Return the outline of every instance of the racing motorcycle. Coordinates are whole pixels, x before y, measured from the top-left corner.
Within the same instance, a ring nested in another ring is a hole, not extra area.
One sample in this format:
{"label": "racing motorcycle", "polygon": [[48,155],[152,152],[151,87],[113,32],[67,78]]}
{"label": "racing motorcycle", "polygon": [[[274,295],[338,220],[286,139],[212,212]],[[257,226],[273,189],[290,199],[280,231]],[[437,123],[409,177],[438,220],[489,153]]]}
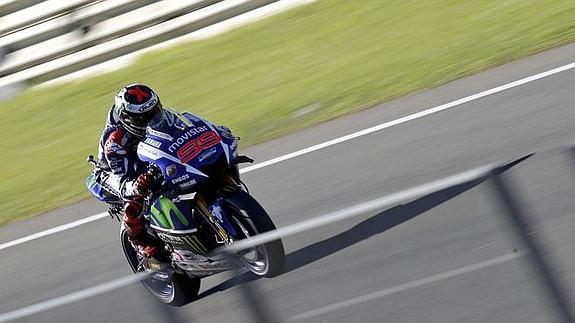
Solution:
{"label": "racing motorcycle", "polygon": [[[128,239],[127,231],[122,224],[120,231],[120,240],[126,258],[133,272],[149,271],[150,277],[142,282],[147,289],[165,303],[178,306],[191,302],[198,296],[201,278],[239,267],[238,262],[213,251],[242,239],[277,228],[263,207],[250,195],[247,187],[240,179],[238,164],[254,161],[247,156],[237,155],[238,139],[227,128],[216,126],[207,121],[186,113],[182,114],[174,111],[158,126],[153,128],[148,127],[146,135],[138,145],[137,152],[140,159],[148,164],[148,172],[156,178],[160,187],[145,199],[145,213],[148,232],[164,242],[163,254],[168,254],[169,261],[159,261],[154,258],[145,258],[136,251]],[[282,272],[285,255],[282,240],[276,240],[235,254],[240,263],[256,275],[272,277]],[[123,201],[98,182],[98,162],[90,155],[87,160],[96,167],[87,180],[88,189],[96,198],[107,203],[110,215],[121,221]]]}

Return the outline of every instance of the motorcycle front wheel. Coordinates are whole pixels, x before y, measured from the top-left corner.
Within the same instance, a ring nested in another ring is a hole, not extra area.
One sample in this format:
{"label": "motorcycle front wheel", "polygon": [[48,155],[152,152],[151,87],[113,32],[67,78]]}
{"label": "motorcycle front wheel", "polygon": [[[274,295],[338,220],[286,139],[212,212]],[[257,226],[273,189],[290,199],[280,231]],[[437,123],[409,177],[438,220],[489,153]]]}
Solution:
{"label": "motorcycle front wheel", "polygon": [[[239,190],[224,199],[224,206],[225,212],[241,239],[245,238],[276,229],[275,225],[263,207],[250,195],[241,190]],[[283,272],[285,257],[283,242],[279,239],[259,246],[242,251],[238,253],[241,262],[251,271],[255,274],[260,276],[271,277],[277,276]]]}
{"label": "motorcycle front wheel", "polygon": [[[193,278],[180,274],[174,273],[170,275],[163,272],[154,272],[150,278],[142,281],[142,284],[155,296],[164,303],[175,306],[182,306],[196,299],[198,295],[200,287],[200,278]],[[120,235],[122,246],[125,256],[133,272],[143,271],[145,269],[138,267],[142,259],[134,248],[128,239],[128,235],[126,230],[122,227]]]}

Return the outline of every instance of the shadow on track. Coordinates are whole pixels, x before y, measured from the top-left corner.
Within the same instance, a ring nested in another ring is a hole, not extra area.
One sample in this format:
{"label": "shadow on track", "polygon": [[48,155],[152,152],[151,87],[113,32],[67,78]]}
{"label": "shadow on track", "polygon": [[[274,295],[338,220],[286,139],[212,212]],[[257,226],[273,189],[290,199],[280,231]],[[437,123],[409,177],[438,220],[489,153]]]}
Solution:
{"label": "shadow on track", "polygon": [[[326,239],[287,254],[284,274],[314,262],[371,237],[384,232],[396,226],[424,213],[429,210],[450,200],[484,182],[486,178],[479,179],[461,184],[423,196],[411,202],[393,207],[377,214],[359,223],[348,230]],[[240,283],[246,283],[259,279],[259,277],[247,272],[227,280],[201,293],[198,298],[203,298],[218,292],[226,290]],[[534,155],[530,154],[498,168],[497,172],[502,173]]]}
{"label": "shadow on track", "polygon": [[361,222],[348,230],[324,240],[315,243],[295,251],[287,255],[286,260],[285,273],[289,272],[316,261],[378,234],[382,233],[392,228],[416,217],[435,207],[440,205],[480,184],[484,179],[482,179],[459,185],[440,191],[425,196],[406,204],[399,205],[385,211],[379,213]]}
{"label": "shadow on track", "polygon": [[[485,179],[480,179],[475,181],[466,183],[433,193],[408,203],[400,205],[379,213],[361,222],[347,230],[329,238],[315,243],[287,254],[284,274],[314,262],[371,237],[384,232],[425,212],[451,199],[480,184]],[[231,278],[212,288],[207,290],[199,295],[199,299],[216,293],[226,290],[240,283],[246,283],[260,278],[252,273],[246,272],[241,275]]]}

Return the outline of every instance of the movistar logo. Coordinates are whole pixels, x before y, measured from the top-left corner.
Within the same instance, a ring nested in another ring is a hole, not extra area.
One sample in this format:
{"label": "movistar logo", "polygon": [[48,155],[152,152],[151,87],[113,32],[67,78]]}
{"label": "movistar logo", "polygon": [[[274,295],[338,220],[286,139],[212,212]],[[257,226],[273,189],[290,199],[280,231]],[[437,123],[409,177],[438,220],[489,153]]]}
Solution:
{"label": "movistar logo", "polygon": [[193,128],[187,131],[182,135],[176,139],[175,140],[173,144],[169,146],[168,150],[172,153],[178,149],[179,147],[198,134],[208,131],[208,128],[205,126],[201,126],[199,127]]}

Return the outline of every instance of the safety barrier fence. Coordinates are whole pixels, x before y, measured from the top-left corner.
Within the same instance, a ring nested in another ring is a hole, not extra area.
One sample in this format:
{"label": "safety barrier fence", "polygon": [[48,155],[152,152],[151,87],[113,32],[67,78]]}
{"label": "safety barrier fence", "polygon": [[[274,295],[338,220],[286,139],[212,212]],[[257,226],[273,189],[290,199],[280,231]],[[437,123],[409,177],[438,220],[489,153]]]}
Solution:
{"label": "safety barrier fence", "polygon": [[[410,283],[411,287],[425,284],[443,275],[449,277],[458,275],[523,256],[527,257],[556,311],[558,322],[575,323],[575,317],[568,303],[567,293],[542,249],[541,243],[531,219],[525,216],[524,203],[514,194],[515,188],[505,171],[533,156],[529,155],[509,163],[485,166],[399,192],[290,225],[233,243],[234,244],[216,251],[216,253],[223,253],[235,261],[241,262],[236,252],[279,239],[284,239],[294,235],[381,210],[397,204],[461,185],[470,184],[488,183],[492,189],[492,198],[497,201],[506,216],[506,222],[516,238],[523,245],[523,249],[515,254],[501,257],[476,265],[472,268],[463,268]],[[0,315],[0,322],[6,322],[22,318],[124,287],[147,278],[149,274],[141,273],[119,279],[94,287]],[[253,321],[261,323],[282,322],[273,309],[275,305],[253,284],[244,284],[240,282],[239,286],[244,296],[245,304],[253,315]],[[158,307],[167,322],[190,322],[180,317],[171,307],[163,306]],[[325,310],[319,310],[314,313],[288,319],[288,321],[298,321],[308,317],[322,314]],[[393,291],[386,290],[378,294],[368,295],[365,298],[377,298]],[[239,265],[235,272],[235,276],[243,276]],[[570,150],[575,159],[575,148]]]}
{"label": "safety barrier fence", "polygon": [[8,1],[3,1],[0,5],[0,17],[2,17],[18,11],[43,2],[48,0],[6,0]]}
{"label": "safety barrier fence", "polygon": [[137,51],[145,50],[153,46],[171,40],[278,1],[278,0],[104,0],[82,0],[62,1],[58,0],[28,1],[19,0],[0,3],[0,17],[3,23],[0,28],[0,89],[20,88],[26,85],[42,83]]}

